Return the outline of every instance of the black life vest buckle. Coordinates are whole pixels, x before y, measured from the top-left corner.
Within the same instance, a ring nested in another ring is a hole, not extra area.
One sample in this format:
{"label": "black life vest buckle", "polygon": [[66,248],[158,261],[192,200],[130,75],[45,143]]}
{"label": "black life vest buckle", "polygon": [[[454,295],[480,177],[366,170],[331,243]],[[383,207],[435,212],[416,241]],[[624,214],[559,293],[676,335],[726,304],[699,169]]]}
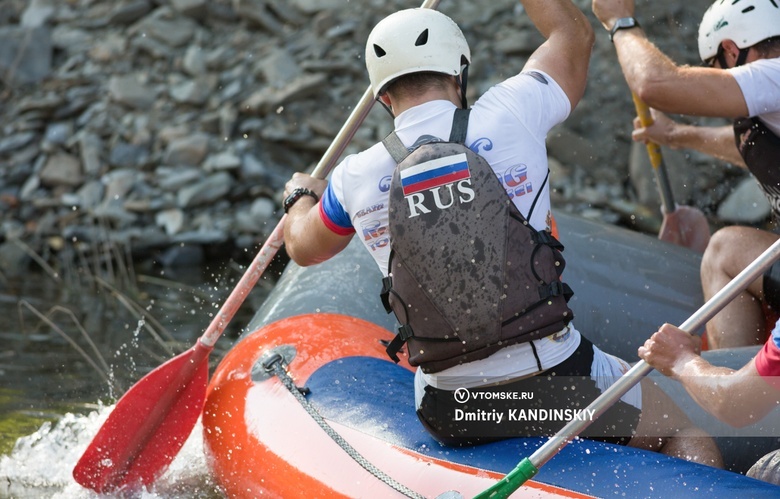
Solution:
{"label": "black life vest buckle", "polygon": [[555,249],[559,251],[563,251],[564,247],[551,233],[545,230],[536,231],[532,237],[534,241],[538,244],[543,244]]}
{"label": "black life vest buckle", "polygon": [[408,340],[414,336],[412,328],[407,323],[406,325],[402,325],[398,328],[398,332],[386,348],[386,352],[391,359],[396,363],[400,362],[400,359],[397,354]]}

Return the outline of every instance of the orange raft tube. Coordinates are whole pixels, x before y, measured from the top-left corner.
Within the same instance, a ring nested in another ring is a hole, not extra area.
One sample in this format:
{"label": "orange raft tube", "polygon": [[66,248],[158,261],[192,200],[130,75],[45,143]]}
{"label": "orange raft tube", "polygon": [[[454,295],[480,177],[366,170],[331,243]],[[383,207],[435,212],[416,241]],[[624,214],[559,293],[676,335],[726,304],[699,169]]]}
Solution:
{"label": "orange raft tube", "polygon": [[[228,497],[382,498],[408,496],[370,473],[331,438],[280,380],[263,366],[268,359],[280,355],[297,388],[312,387],[306,397],[327,423],[365,460],[412,493],[433,498],[451,490],[470,498],[490,487],[546,441],[540,438],[515,439],[469,448],[448,448],[437,443],[423,430],[414,412],[412,374],[409,364],[395,365],[387,359],[382,342],[392,339],[390,331],[364,320],[333,313],[308,313],[285,318],[259,328],[240,340],[222,361],[212,377],[203,414],[204,443],[211,470]],[[564,448],[511,497],[603,497],[617,494],[627,497],[691,496],[692,492],[717,495],[728,492],[743,497],[769,497],[780,488],[739,475],[641,450],[579,439]]]}
{"label": "orange raft tube", "polygon": [[[296,350],[290,366],[290,373],[298,386],[303,386],[313,372],[335,358],[358,356],[386,360],[385,348],[378,339],[391,340],[392,333],[371,323],[339,314],[313,314],[298,316],[273,323],[250,335],[224,358],[211,382],[203,415],[204,435],[213,471],[229,496],[250,498],[265,497],[360,497],[373,498],[402,496],[372,475],[340,448],[316,423],[275,376],[256,383],[263,357],[270,351]],[[427,497],[435,497],[455,486],[460,493],[470,497],[488,488],[505,475],[430,457],[385,442],[330,421],[333,427],[362,455],[407,487]],[[591,496],[530,480],[522,489],[524,497],[557,497],[580,498]],[[254,403],[262,404],[262,410],[255,411],[249,406]],[[401,365],[411,370],[405,360]]]}

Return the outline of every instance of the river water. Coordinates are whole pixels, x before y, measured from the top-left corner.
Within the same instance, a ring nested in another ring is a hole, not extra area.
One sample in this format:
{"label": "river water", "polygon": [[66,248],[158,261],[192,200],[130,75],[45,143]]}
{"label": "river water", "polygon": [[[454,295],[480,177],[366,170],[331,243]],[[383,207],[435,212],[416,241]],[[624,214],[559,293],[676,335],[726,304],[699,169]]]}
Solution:
{"label": "river water", "polygon": [[[224,259],[198,268],[163,269],[154,265],[84,265],[60,271],[32,269],[18,277],[0,276],[0,497],[27,498],[91,498],[99,496],[77,484],[71,476],[72,469],[121,395],[145,374],[195,343],[246,269],[246,264]],[[152,489],[139,495],[148,498],[213,498],[222,496],[209,477],[203,450],[199,423],[175,461]],[[273,262],[222,335],[209,359],[211,371],[238,337],[274,284],[284,262]]]}

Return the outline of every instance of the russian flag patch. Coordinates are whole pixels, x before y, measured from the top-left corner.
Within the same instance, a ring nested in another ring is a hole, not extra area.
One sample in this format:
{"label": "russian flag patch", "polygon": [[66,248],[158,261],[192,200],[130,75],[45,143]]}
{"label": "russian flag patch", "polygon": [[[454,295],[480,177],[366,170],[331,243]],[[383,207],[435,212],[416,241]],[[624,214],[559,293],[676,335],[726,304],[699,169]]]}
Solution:
{"label": "russian flag patch", "polygon": [[466,153],[461,153],[455,155],[434,159],[405,169],[400,172],[400,178],[404,196],[445,185],[461,180],[470,178],[470,174]]}

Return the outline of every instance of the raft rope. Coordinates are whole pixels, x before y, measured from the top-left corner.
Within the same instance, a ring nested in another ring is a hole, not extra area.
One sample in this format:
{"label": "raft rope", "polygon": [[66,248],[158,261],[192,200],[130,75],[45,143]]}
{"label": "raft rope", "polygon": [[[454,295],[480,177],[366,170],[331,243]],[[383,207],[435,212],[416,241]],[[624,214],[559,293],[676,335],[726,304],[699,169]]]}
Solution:
{"label": "raft rope", "polygon": [[275,353],[263,362],[263,367],[267,372],[275,374],[285,386],[318,424],[348,455],[367,471],[386,484],[405,496],[416,499],[426,499],[422,495],[408,488],[377,468],[369,461],[360,454],[338,433],[328,424],[315,408],[305,397],[302,391],[307,390],[298,388],[286,370],[287,366],[281,354]]}

